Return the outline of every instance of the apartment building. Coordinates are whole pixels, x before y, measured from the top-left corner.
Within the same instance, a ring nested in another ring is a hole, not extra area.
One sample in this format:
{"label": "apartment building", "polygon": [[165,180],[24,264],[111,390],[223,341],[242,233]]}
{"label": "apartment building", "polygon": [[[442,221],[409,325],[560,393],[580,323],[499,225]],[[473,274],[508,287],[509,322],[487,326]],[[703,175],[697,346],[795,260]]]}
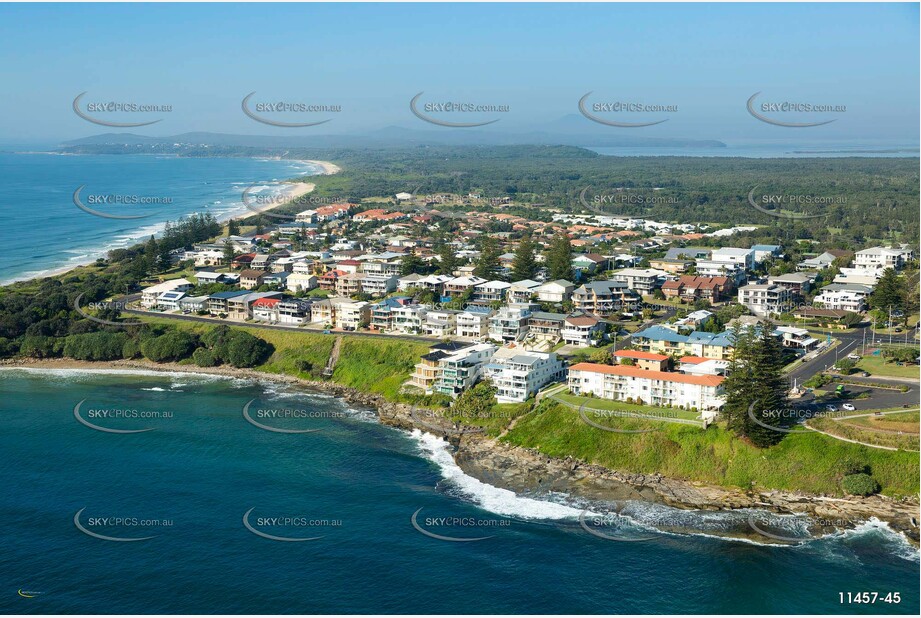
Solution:
{"label": "apartment building", "polygon": [[652,294],[654,290],[662,286],[669,274],[664,271],[652,269],[625,268],[614,272],[610,276],[611,280],[626,283],[628,287],[641,295],[648,295]]}
{"label": "apartment building", "polygon": [[363,301],[335,301],[335,327],[342,330],[350,331],[354,331],[363,325],[369,324],[371,309],[370,303]]}
{"label": "apartment building", "polygon": [[523,402],[534,395],[547,384],[565,379],[567,366],[553,353],[528,352],[523,353],[503,348],[495,353],[490,362],[484,365],[484,377],[489,379],[497,389],[496,398],[499,403]]}
{"label": "apartment building", "polygon": [[[569,368],[568,386],[574,394],[590,394],[609,400],[638,402],[655,406],[670,406],[706,412],[717,412],[725,403],[723,376],[707,375],[693,375],[671,372],[645,370],[635,366],[580,363]],[[703,414],[708,418],[716,414]]]}
{"label": "apartment building", "polygon": [[745,306],[757,316],[765,316],[782,313],[791,310],[793,297],[791,290],[786,287],[774,284],[750,284],[738,289],[738,302]]}
{"label": "apartment building", "polygon": [[429,310],[426,315],[424,324],[422,326],[422,332],[426,335],[441,338],[446,338],[454,335],[457,329],[457,316],[460,312],[456,310],[439,309]]}
{"label": "apartment building", "polygon": [[603,321],[597,317],[583,312],[577,312],[565,317],[563,327],[559,333],[565,344],[580,347],[588,347],[596,345],[601,342],[600,335],[604,332],[605,328]]}
{"label": "apartment building", "polygon": [[535,341],[557,341],[561,336],[561,332],[566,318],[566,314],[537,311],[533,311],[528,318],[528,338]]}
{"label": "apartment building", "polygon": [[823,288],[822,292],[813,299],[813,305],[821,307],[825,309],[848,311],[858,313],[866,310],[866,296],[852,290],[842,289],[828,289],[829,285],[827,288]]}
{"label": "apartment building", "polygon": [[312,317],[311,312],[311,302],[300,299],[293,299],[289,298],[280,301],[277,306],[278,322],[282,324],[288,324],[299,325],[311,322]]}
{"label": "apartment building", "polygon": [[697,300],[705,300],[712,303],[720,302],[726,299],[735,288],[733,281],[724,276],[706,277],[702,276],[684,275],[675,280],[670,280],[663,283],[662,288],[663,295],[670,299],[678,299],[688,302],[693,302]]}
{"label": "apartment building", "polygon": [[489,321],[489,337],[495,341],[512,342],[524,339],[528,333],[528,324],[532,311],[530,305],[510,305],[501,307]]}
{"label": "apartment building", "polygon": [[855,252],[854,267],[865,270],[883,270],[887,268],[892,268],[899,271],[905,264],[913,258],[913,251],[909,248],[873,247]]}
{"label": "apartment building", "polygon": [[481,377],[482,367],[490,360],[497,349],[495,345],[487,343],[481,343],[464,347],[456,351],[449,352],[442,358],[438,360],[439,372],[433,387],[433,391],[456,397],[469,388]]}
{"label": "apartment building", "polygon": [[632,334],[631,342],[641,350],[674,356],[698,356],[710,358],[725,359],[731,358],[733,349],[732,336],[730,331],[719,333],[710,333],[702,331],[694,331],[687,335],[681,334],[664,326],[655,325]]}
{"label": "apartment building", "polygon": [[423,332],[423,326],[425,323],[428,310],[425,306],[416,304],[409,304],[395,307],[391,310],[392,316],[392,322],[391,329],[394,331],[409,334],[419,334]]}
{"label": "apartment building", "polygon": [[465,338],[477,339],[488,336],[490,320],[495,313],[495,311],[487,307],[468,306],[456,316],[457,336]]}
{"label": "apartment building", "polygon": [[572,301],[576,310],[602,316],[608,315],[631,307],[641,302],[641,297],[631,290],[626,282],[612,281],[594,281],[583,284],[572,293]]}

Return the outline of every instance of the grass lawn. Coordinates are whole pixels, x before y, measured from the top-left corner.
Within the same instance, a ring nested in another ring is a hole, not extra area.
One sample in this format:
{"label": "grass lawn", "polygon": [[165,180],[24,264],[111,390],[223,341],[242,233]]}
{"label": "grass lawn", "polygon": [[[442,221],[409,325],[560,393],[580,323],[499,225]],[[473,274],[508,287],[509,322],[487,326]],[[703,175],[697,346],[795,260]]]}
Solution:
{"label": "grass lawn", "polygon": [[918,365],[904,365],[900,366],[893,362],[889,362],[881,356],[865,355],[856,364],[857,369],[870,373],[871,377],[875,375],[919,379],[919,369]]}
{"label": "grass lawn", "polygon": [[806,431],[785,435],[781,443],[766,449],[760,449],[737,437],[718,424],[704,430],[689,425],[653,423],[630,419],[611,419],[606,422],[627,428],[646,427],[660,430],[647,433],[623,434],[594,429],[580,420],[576,411],[557,402],[545,401],[533,412],[521,418],[503,440],[557,457],[570,456],[625,472],[660,473],[670,477],[740,488],[795,490],[836,495],[842,495],[839,483],[848,461],[867,465],[887,496],[916,495],[919,482],[919,457],[917,453],[895,452],[869,448]]}
{"label": "grass lawn", "polygon": [[644,414],[655,420],[666,420],[670,418],[677,418],[689,420],[697,420],[700,413],[674,408],[669,408],[632,404],[623,402],[568,394],[565,391],[552,397],[574,405],[578,408],[584,404],[587,410],[620,410],[637,414]]}

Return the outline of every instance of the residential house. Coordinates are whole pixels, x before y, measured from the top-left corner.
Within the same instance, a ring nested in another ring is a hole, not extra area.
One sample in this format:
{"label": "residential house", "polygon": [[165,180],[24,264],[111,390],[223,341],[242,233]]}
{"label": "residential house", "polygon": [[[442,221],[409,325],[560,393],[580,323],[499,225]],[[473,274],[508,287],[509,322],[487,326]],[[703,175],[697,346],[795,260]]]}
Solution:
{"label": "residential house", "polygon": [[140,305],[149,309],[157,306],[157,302],[160,295],[170,291],[185,292],[193,288],[193,284],[184,278],[179,278],[166,281],[146,288],[142,290]]}
{"label": "residential house", "polygon": [[263,285],[265,276],[268,274],[266,271],[253,269],[245,269],[240,272],[240,287],[247,290],[251,290]]}
{"label": "residential house", "polygon": [[444,296],[451,297],[460,296],[468,289],[473,288],[479,284],[486,283],[486,279],[474,276],[461,276],[452,279],[444,283]]}
{"label": "residential house", "polygon": [[245,296],[249,292],[236,290],[234,291],[228,291],[211,294],[208,298],[207,307],[209,312],[212,316],[225,315],[229,313],[228,303],[229,299],[240,296]]}
{"label": "residential house", "polygon": [[593,274],[603,272],[608,269],[608,258],[596,253],[588,253],[578,255],[572,259],[572,266],[575,271],[586,274]]}
{"label": "residential house", "polygon": [[782,313],[792,310],[792,294],[789,288],[773,284],[750,284],[738,289],[738,302],[746,307],[757,316],[765,316]]}
{"label": "residential house", "polygon": [[630,289],[627,283],[616,281],[592,281],[584,284],[572,292],[572,301],[575,308],[580,311],[597,315],[604,316],[638,305],[642,300],[635,292]]}
{"label": "residential house", "polygon": [[286,288],[290,291],[295,292],[303,292],[312,290],[318,287],[318,278],[314,275],[310,274],[293,272],[286,278]]}
{"label": "residential house", "polygon": [[281,298],[261,298],[252,303],[251,309],[253,319],[266,322],[275,323],[279,321],[278,306],[281,302]]}
{"label": "residential house", "polygon": [[899,270],[909,261],[913,258],[913,252],[908,248],[874,247],[857,251],[855,255],[854,264],[856,268],[866,270],[884,270],[888,268]]}
{"label": "residential house", "polygon": [[426,321],[428,310],[426,306],[414,304],[408,304],[392,308],[392,331],[410,334],[421,334],[423,331],[423,326]]}
{"label": "residential house", "polygon": [[613,356],[616,362],[620,364],[632,365],[644,370],[655,371],[668,371],[670,356],[662,354],[637,350],[620,350],[614,352]]}
{"label": "residential house", "polygon": [[179,303],[181,299],[185,297],[185,292],[175,290],[172,290],[161,293],[157,298],[156,303],[156,307],[162,311],[175,311],[179,309]]}
{"label": "residential house", "polygon": [[566,280],[559,279],[559,280],[550,281],[543,284],[537,288],[537,296],[539,301],[551,303],[561,303],[569,300],[575,288],[574,284]]}
{"label": "residential house", "polygon": [[680,260],[654,259],[649,262],[651,268],[660,270],[670,274],[680,274],[685,272],[695,263],[690,260]]}
{"label": "residential house", "polygon": [[252,308],[254,303],[259,300],[265,298],[270,298],[279,299],[283,296],[281,292],[259,292],[240,295],[227,298],[227,313],[229,319],[242,321],[253,318]]}
{"label": "residential house", "polygon": [[523,340],[528,333],[528,323],[532,310],[530,305],[508,305],[500,308],[489,322],[489,337],[497,341],[510,342]]}
{"label": "residential house", "polygon": [[505,302],[506,296],[508,291],[511,287],[510,283],[502,281],[488,281],[474,286],[471,301],[480,304],[488,304]]}
{"label": "residential house", "polygon": [[560,339],[563,326],[566,318],[566,314],[537,311],[533,311],[528,317],[527,330],[529,339],[536,341],[549,341],[554,342]]}
{"label": "residential house", "polygon": [[491,316],[495,315],[495,311],[488,307],[480,307],[472,305],[467,307],[456,316],[457,332],[458,337],[474,339],[479,339],[488,335]]}
{"label": "residential house", "polygon": [[549,383],[566,379],[566,365],[553,353],[527,352],[523,353],[504,348],[497,351],[489,362],[483,366],[484,376],[488,378],[497,389],[496,400],[500,403],[524,402]]}
{"label": "residential house", "polygon": [[194,296],[196,297],[185,296],[179,300],[179,309],[184,313],[194,313],[206,311],[208,307],[208,296]]}
{"label": "residential house", "polygon": [[434,309],[428,311],[425,317],[425,321],[422,327],[424,335],[440,338],[445,338],[453,335],[457,330],[456,317],[460,312],[456,310],[442,309]]}
{"label": "residential house", "polygon": [[794,297],[799,297],[809,292],[816,279],[817,273],[813,272],[796,272],[780,275],[774,275],[767,278],[768,284],[777,285],[788,288]]}
{"label": "residential house", "polygon": [[846,263],[853,256],[852,252],[844,250],[828,250],[817,256],[803,260],[797,266],[797,270],[811,270],[818,271],[830,267],[836,259],[840,259]]}
{"label": "residential house", "polygon": [[628,287],[641,295],[648,295],[652,294],[654,290],[662,286],[668,274],[664,271],[652,269],[644,269],[628,268],[615,271],[610,276],[611,280],[626,283]]}
{"label": "residential house", "polygon": [[284,324],[302,325],[311,322],[312,318],[311,311],[312,302],[301,299],[289,298],[280,301],[276,306],[278,316],[277,318],[279,323]]}
{"label": "residential house", "polygon": [[530,303],[537,294],[537,290],[541,287],[541,283],[528,279],[512,283],[508,289],[506,298],[507,302],[515,304]]}
{"label": "residential house", "polygon": [[341,300],[335,302],[335,327],[342,330],[351,331],[356,331],[361,327],[370,323],[370,318],[371,308],[370,303],[363,301],[351,301]]}
{"label": "residential house", "polygon": [[576,312],[564,318],[564,324],[561,330],[560,334],[565,344],[578,347],[588,347],[596,345],[601,342],[601,335],[605,329],[605,325],[603,321],[597,317],[588,313],[582,312]]}

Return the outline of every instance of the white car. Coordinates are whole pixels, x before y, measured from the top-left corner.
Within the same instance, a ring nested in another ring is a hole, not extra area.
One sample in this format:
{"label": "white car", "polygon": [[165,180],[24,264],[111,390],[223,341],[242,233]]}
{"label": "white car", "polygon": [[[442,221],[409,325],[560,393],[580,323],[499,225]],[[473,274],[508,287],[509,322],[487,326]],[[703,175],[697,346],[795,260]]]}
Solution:
{"label": "white car", "polygon": [[842,405],[842,409],[849,411],[853,411],[856,409],[854,405],[849,403],[846,403]]}
{"label": "white car", "polygon": [[855,353],[852,353],[847,356],[848,359],[857,361],[861,359],[861,356]]}
{"label": "white car", "polygon": [[837,411],[837,407],[831,404],[827,404],[829,405],[826,405],[826,411],[830,412],[834,412]]}

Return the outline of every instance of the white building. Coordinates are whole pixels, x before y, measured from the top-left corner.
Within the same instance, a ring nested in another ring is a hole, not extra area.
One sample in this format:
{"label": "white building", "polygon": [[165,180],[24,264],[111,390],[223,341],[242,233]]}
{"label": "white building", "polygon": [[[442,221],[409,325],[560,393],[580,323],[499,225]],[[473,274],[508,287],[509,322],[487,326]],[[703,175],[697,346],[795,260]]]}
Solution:
{"label": "white building", "polygon": [[496,311],[486,308],[469,307],[456,315],[457,336],[465,338],[478,339],[487,335],[489,330],[490,319]]}
{"label": "white building", "polygon": [[745,306],[757,316],[766,316],[771,314],[780,313],[791,310],[792,293],[788,287],[771,284],[751,284],[738,289],[738,302]]}
{"label": "white building", "polygon": [[528,323],[531,312],[530,306],[523,305],[502,306],[489,322],[489,335],[492,340],[507,342],[518,341],[524,339],[528,332]]}
{"label": "white building", "polygon": [[174,311],[179,309],[179,303],[185,296],[184,292],[176,290],[172,290],[161,293],[157,298],[156,303],[157,308],[163,311]]}
{"label": "white building", "polygon": [[483,367],[484,377],[490,379],[497,390],[496,398],[499,403],[523,402],[535,394],[546,384],[565,379],[566,370],[565,365],[554,353],[529,352],[523,353],[503,348],[494,355],[491,361]]}
{"label": "white building", "polygon": [[392,316],[392,330],[398,332],[409,334],[422,334],[428,310],[425,306],[412,304],[395,307],[391,310]]}
{"label": "white building", "polygon": [[755,257],[755,251],[750,248],[746,249],[742,248],[724,247],[713,251],[710,258],[713,262],[736,265],[743,270],[750,270],[754,267]]}
{"label": "white building", "polygon": [[820,306],[825,309],[842,310],[849,311],[857,313],[863,311],[866,307],[865,297],[854,291],[846,290],[833,290],[824,289],[821,293],[814,298],[813,303],[816,306]]}
{"label": "white building", "polygon": [[537,288],[537,292],[538,300],[542,302],[561,303],[569,299],[576,286],[571,282],[564,280],[554,280],[543,284]]}
{"label": "white building", "polygon": [[343,330],[356,331],[362,324],[370,323],[370,303],[363,301],[354,302],[352,301],[337,301],[335,304],[335,327]]}
{"label": "white building", "polygon": [[867,248],[856,252],[854,260],[855,267],[864,270],[883,270],[887,268],[900,269],[913,257],[913,252],[909,249],[878,247]]}
{"label": "white building", "polygon": [[614,271],[609,278],[614,281],[625,282],[629,288],[641,294],[647,295],[652,294],[655,289],[661,287],[668,275],[665,271],[654,269],[625,268],[617,271]]}
{"label": "white building", "polygon": [[565,344],[581,347],[589,347],[595,345],[601,341],[596,333],[602,333],[604,329],[604,323],[596,317],[589,314],[582,313],[566,316],[560,335]]}
{"label": "white building", "polygon": [[318,280],[316,276],[309,274],[293,272],[286,278],[286,286],[289,291],[296,292],[307,291],[315,289],[318,285]]}
{"label": "white building", "polygon": [[579,363],[569,368],[569,388],[575,394],[593,394],[600,398],[622,401],[629,400],[655,406],[671,406],[702,411],[718,411],[725,402],[722,376],[708,375],[695,375],[672,372],[652,371],[626,365],[604,365],[588,363]]}
{"label": "white building", "polygon": [[142,292],[141,305],[148,309],[156,307],[158,298],[162,293],[173,291],[185,292],[194,287],[192,283],[183,278],[166,281],[144,289]]}
{"label": "white building", "polygon": [[442,358],[438,359],[438,374],[434,383],[434,391],[456,397],[471,387],[480,378],[483,366],[487,363],[496,351],[496,346],[488,343],[482,343],[466,347],[454,352],[449,352]]}

